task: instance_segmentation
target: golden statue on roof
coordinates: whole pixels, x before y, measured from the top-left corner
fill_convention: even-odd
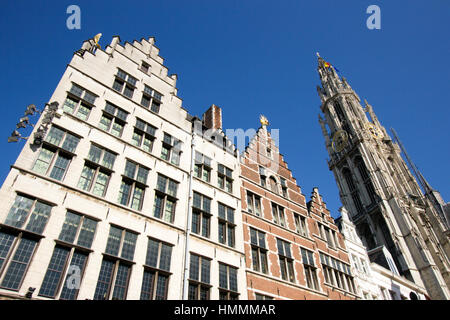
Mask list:
[[[268,120],[264,115],[260,115],[260,122],[262,126],[266,126],[269,125],[269,121]]]

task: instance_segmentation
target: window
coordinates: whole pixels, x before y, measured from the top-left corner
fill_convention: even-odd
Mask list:
[[[32,170],[40,174],[47,175],[56,180],[62,181],[70,163],[74,155],[75,150],[80,140],[79,138],[55,126],[52,126],[43,143],[41,150]]]
[[[158,92],[146,85],[144,87],[143,95],[142,93],[141,105],[148,109],[149,107],[151,111],[155,113],[159,113],[161,104],[162,104],[162,95]]]
[[[193,195],[192,216],[192,223],[191,228],[193,233],[200,234],[205,237],[209,238],[210,234],[211,199],[194,191]]]
[[[350,270],[350,266],[334,258],[324,254],[320,253],[320,259],[325,279],[325,283],[339,288],[348,292],[355,293],[355,287],[353,277]]]
[[[267,157],[270,159],[273,159],[273,156],[272,151],[270,147],[267,147],[266,150]]]
[[[210,182],[211,176],[211,169],[212,171],[211,163],[212,159],[198,152],[195,152],[194,174],[194,176],[207,182]]]
[[[281,184],[281,186],[283,197],[288,198],[289,198],[288,195],[288,190],[287,186],[286,181],[284,178],[280,178]]]
[[[128,285],[135,248],[137,237],[136,233],[117,227],[111,225],[107,244],[99,275],[96,289],[94,295],[94,300],[106,300],[110,299],[115,300],[125,300],[127,293]],[[113,284],[113,279],[115,280]]]
[[[269,296],[256,293],[255,294],[255,300],[274,300],[274,298]]]
[[[289,243],[283,240],[279,239],[277,239],[277,245],[281,272],[281,276],[283,280],[288,280],[291,282],[295,282],[295,278],[293,264],[293,259],[291,254],[290,245]]]
[[[219,243],[226,244],[231,247],[235,247],[235,234],[234,213],[234,209],[220,203],[218,205],[218,233]]]
[[[59,238],[63,243],[59,242],[55,247],[38,295],[55,298],[60,290],[59,299],[72,300],[76,299],[79,287],[75,283],[71,283],[71,276],[77,274],[80,278],[78,284],[81,282],[88,257],[89,251],[77,248],[74,244],[86,248],[90,248],[93,240],[97,225],[97,221],[81,215],[68,211]]]
[[[42,234],[51,212],[51,206],[33,198],[22,195],[17,195],[15,201],[10,210],[4,223],[1,227],[0,236],[0,286],[12,290],[19,290],[28,267],[32,256],[39,241],[40,236],[35,236]]]
[[[320,232],[321,236],[327,243],[330,248],[336,248],[336,240],[337,240],[336,236],[336,232],[328,227],[327,227],[320,223],[318,223],[318,225]]]
[[[150,74],[150,72],[149,72],[151,67],[150,66],[149,64],[143,61],[141,65],[140,70],[144,72],[145,73]]]
[[[304,267],[307,286],[312,289],[317,290],[319,290],[316,268],[315,266],[313,252],[305,249],[301,248],[302,262]]]
[[[267,274],[268,273],[267,252],[265,241],[265,233],[252,228],[250,228],[250,240],[252,256],[252,260],[253,270]]]
[[[238,300],[239,295],[237,285],[237,268],[219,262],[219,300]]]
[[[173,164],[175,165],[179,165],[180,161],[180,157],[182,152],[181,150],[182,146],[182,142],[179,140],[166,133],[164,133],[164,138],[162,142],[161,158],[164,160],[169,161]]]
[[[370,176],[364,163],[364,162],[361,157],[357,157],[355,161],[356,166],[362,179],[364,184],[371,203],[375,203],[376,201],[376,195]]]
[[[220,164],[218,164],[218,184],[219,188],[226,190],[228,192],[232,193],[232,186],[233,182],[232,175],[232,170]]]
[[[296,232],[305,237],[309,236],[308,235],[306,223],[306,218],[303,216],[294,213],[294,223],[295,221]]]
[[[113,85],[113,89],[131,99],[133,95],[134,90],[136,86],[137,79],[128,74],[120,69],[118,69]]]
[[[262,187],[266,187],[266,177],[265,168],[261,166],[259,166],[260,182],[260,183]]]
[[[86,121],[88,118],[92,108],[94,106],[97,96],[81,87],[73,83],[69,92],[63,105],[63,110],[69,113],[74,115],[82,120]]]
[[[157,128],[137,118],[136,121],[136,125],[133,134],[132,140],[132,144],[148,152],[152,152],[153,145],[155,138],[155,133]]]
[[[142,205],[144,197],[146,185],[149,169],[144,167],[141,165],[128,160],[127,160],[124,173],[122,177],[122,181],[119,192],[118,203],[119,203],[125,206],[129,206],[133,209],[140,211],[142,209]]]
[[[158,177],[155,192],[155,199],[153,211],[154,217],[162,219],[166,222],[173,223],[175,216],[176,201],[177,201],[176,195],[178,186],[178,182],[175,181],[158,173]]]
[[[273,220],[275,223],[280,225],[284,227],[286,225],[285,223],[285,219],[284,208],[272,202],[272,208]]]
[[[367,275],[369,275],[368,269],[367,267],[366,260],[362,258],[360,258],[362,270],[364,274],[365,273]]]
[[[344,168],[342,172],[343,175],[345,179],[351,195],[354,204],[359,214],[363,212],[363,207],[357,190],[353,180],[352,175],[349,169],[348,168]]]
[[[250,192],[247,192],[247,208],[248,212],[256,215],[257,216],[261,216],[261,198],[258,196]]]
[[[78,188],[88,192],[91,192],[95,195],[102,197],[105,195],[110,178],[113,171],[112,171],[116,157],[116,154],[102,147],[92,144],[91,147],[78,183]]]
[[[210,269],[211,259],[191,253],[190,256],[189,282],[188,295],[189,300],[210,300]]]
[[[127,117],[129,113],[122,109],[106,101],[106,105],[104,110],[100,121],[98,127],[103,130],[112,134],[117,137],[121,137],[126,121]]]
[[[38,234],[42,234],[50,215],[51,206],[33,198],[23,195],[16,195],[15,201],[10,210],[4,224],[16,228],[21,229]]]
[[[277,182],[274,177],[271,176],[269,179],[270,187],[271,191],[278,194],[278,187]]]
[[[162,242],[158,240],[149,238],[148,243],[146,261],[144,267],[144,273],[140,300],[167,300],[168,284],[171,273],[170,269],[172,249],[172,245]]]

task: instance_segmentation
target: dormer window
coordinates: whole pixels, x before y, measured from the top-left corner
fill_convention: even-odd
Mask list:
[[[145,62],[142,62],[142,64],[140,68],[140,70],[147,74],[150,74],[150,65]]]

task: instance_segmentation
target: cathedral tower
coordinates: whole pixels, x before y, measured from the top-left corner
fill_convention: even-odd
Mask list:
[[[383,246],[390,252],[400,275],[420,285],[424,285],[432,299],[449,299],[449,259],[450,251],[447,224],[440,218],[432,204],[422,193],[417,182],[402,159],[400,147],[390,137],[376,116],[371,105],[365,101],[365,108],[361,105],[359,97],[344,78],[339,77],[334,67],[318,56],[318,70],[322,84],[317,89],[321,102],[319,120],[329,156],[328,165],[335,177],[340,193],[340,197],[368,251],[371,260],[388,268],[387,260],[383,252]]]

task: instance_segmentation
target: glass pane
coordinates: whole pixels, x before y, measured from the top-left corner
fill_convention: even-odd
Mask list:
[[[257,238],[257,231],[255,229],[251,228],[250,229],[250,239],[251,244],[256,245],[258,245]]]
[[[40,234],[42,233],[44,229],[51,211],[51,206],[40,202],[38,201],[35,206],[27,225],[26,230]]]
[[[116,122],[114,122],[113,125],[111,133],[112,134],[117,137],[120,137],[122,133],[123,129],[123,125]]]
[[[140,300],[151,300],[153,297],[153,289],[154,285],[155,271],[145,270],[144,273],[142,285]]]
[[[128,259],[129,260],[133,260],[134,256],[135,247],[137,238],[137,235],[133,233],[126,231],[123,243],[122,252],[122,258]]]
[[[125,172],[124,170],[124,175],[132,179],[134,179],[136,171],[137,165],[135,163],[128,161],[126,163]]]
[[[143,94],[142,97],[141,101],[141,105],[142,105],[147,108],[150,106],[150,97],[147,97],[149,96]]]
[[[111,226],[107,244],[105,252],[112,255],[117,256],[118,256],[122,233],[122,230],[113,226]]]
[[[19,286],[23,279],[27,267],[35,248],[37,241],[24,238],[22,238],[14,255],[12,261],[9,266],[3,279],[1,286],[6,288],[15,290],[19,288]]]
[[[112,121],[112,119],[103,115],[99,123],[99,128],[105,131],[109,131]]]
[[[56,291],[62,276],[62,273],[65,266],[68,255],[69,255],[70,249],[56,246],[55,248],[46,273],[40,289],[39,294],[44,296],[53,297],[56,295]]]
[[[106,102],[105,108],[104,110],[111,115],[115,115],[117,108],[118,107],[116,107],[110,103],[108,102]]]
[[[149,171],[148,169],[141,167],[139,167],[138,174],[137,173],[137,178],[136,180],[140,182],[145,184],[147,181],[147,179]]]
[[[153,141],[153,140],[147,138],[149,137],[145,136],[144,137],[144,141],[142,146],[143,150],[148,151],[146,152],[150,152],[152,151]]]
[[[160,274],[158,277],[156,294],[155,296],[155,300],[164,300],[166,299],[166,295],[168,282],[168,277]]]
[[[16,196],[15,202],[11,208],[5,221],[5,224],[9,225],[14,227],[21,228],[25,221],[28,215],[33,204],[33,199],[28,198],[23,196]]]
[[[152,101],[151,109],[150,109],[152,112],[159,113],[160,108],[160,104],[154,101]]]
[[[85,247],[90,248],[95,234],[97,223],[97,221],[85,217],[79,235],[77,245]]]
[[[59,154],[56,160],[50,175],[50,177],[61,181],[63,178],[66,170],[68,166],[71,159],[69,157]]]
[[[114,263],[110,261],[106,260],[103,260],[97,284],[96,290],[94,296],[94,300],[106,300],[108,297],[108,292],[111,284],[114,265]]]
[[[80,140],[79,138],[67,133],[66,136],[65,140],[62,146],[63,149],[68,151],[70,152],[74,152]]]
[[[230,267],[229,268],[229,274],[230,286],[230,290],[234,291],[238,291],[237,284],[237,269]]]
[[[123,71],[119,69],[117,73],[117,76],[124,80],[126,80],[127,74]]]
[[[175,203],[172,201],[168,199],[166,199],[166,206],[164,216],[164,221],[171,223],[173,222],[175,207]]]
[[[123,205],[127,205],[128,203],[131,189],[131,185],[123,181],[122,182],[119,192],[119,195],[118,202]]]
[[[78,185],[78,188],[88,191],[90,188],[93,177],[95,173],[95,170],[85,165],[82,171]]]
[[[95,102],[96,96],[92,94],[91,93],[86,91],[84,95],[84,100],[92,104],[96,103]]]
[[[178,183],[174,182],[176,181],[170,180],[169,179],[169,183],[167,193],[172,196],[175,197],[176,197],[177,191]]]
[[[0,233],[0,269],[1,269],[14,241],[16,238],[16,236],[7,233],[1,232]]]
[[[136,130],[133,134],[132,139],[132,144],[136,146],[140,146],[141,145],[142,137],[143,139],[143,134],[142,134],[137,131]]]
[[[37,160],[36,161],[32,171],[34,171],[41,174],[46,174],[49,167],[51,161],[55,153],[55,152],[48,150],[43,147],[41,150]]]
[[[227,270],[227,266],[221,263],[219,263],[219,287],[221,288],[228,289],[228,283]]]
[[[67,273],[66,278],[63,284],[63,288],[60,295],[60,299],[68,300],[72,300],[76,299],[76,294],[77,296],[78,289],[76,285],[78,283],[73,283],[72,279],[74,274],[81,276],[83,275],[84,271],[85,264],[87,259],[87,255],[81,252],[75,251],[72,258],[69,268],[69,270],[77,270],[76,273]]]
[[[209,284],[210,282],[210,260],[202,258],[201,273],[201,282]]]
[[[171,258],[172,248],[171,246],[164,244],[162,244],[161,251],[160,262],[159,267],[160,269],[170,271]]]
[[[67,97],[65,101],[63,106],[63,110],[72,114],[75,109],[77,104],[78,104],[78,101],[73,99],[69,97]]]
[[[83,96],[82,95],[82,93],[84,89],[79,86],[75,84],[72,84],[72,86],[70,90],[70,92],[79,97]]]
[[[105,167],[111,169],[113,168],[116,156],[116,155],[106,150],[104,150],[104,152],[102,164]]]
[[[154,206],[153,213],[156,218],[161,218],[162,214],[162,210],[163,202],[164,198],[157,195],[155,197],[155,201]]]
[[[92,192],[95,195],[102,197],[104,196],[109,179],[109,174],[106,174],[102,172],[99,172],[94,186]]]
[[[156,188],[158,190],[165,193],[166,192],[167,178],[163,176],[158,174],[158,176]]]
[[[190,263],[190,267],[189,269],[190,273],[189,278],[193,280],[199,280],[199,256],[191,254]]]
[[[200,214],[196,212],[193,212],[192,215],[192,224],[191,228],[193,233],[199,234],[200,232]]]
[[[90,112],[91,109],[83,104],[81,104],[77,112],[76,116],[80,119],[86,121]]]
[[[60,144],[64,135],[64,131],[56,127],[52,126],[45,140],[46,141],[57,146]]]
[[[152,239],[149,239],[148,242],[147,254],[146,259],[146,265],[157,268],[158,251],[159,247],[159,242]]]
[[[116,117],[124,121],[126,121],[128,114],[129,113],[121,109],[119,109],[118,108]]]
[[[137,210],[141,210],[142,206],[142,203],[144,195],[144,189],[137,187],[135,187],[131,203],[131,208]]]
[[[144,92],[150,95],[151,97],[153,90],[151,88],[146,85],[144,87]]]
[[[123,88],[124,84],[125,83],[117,79],[115,79],[113,85],[113,89],[114,89],[119,92],[121,92]]]

